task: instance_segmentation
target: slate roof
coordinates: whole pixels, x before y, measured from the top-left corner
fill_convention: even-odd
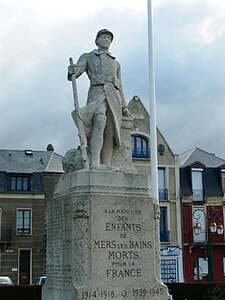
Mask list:
[[[196,147],[197,148],[193,148],[179,155],[179,164],[182,168],[190,165],[196,162],[199,162],[205,165],[205,167],[210,167],[214,168],[219,167],[225,164],[225,160],[222,159],[218,157],[211,153],[209,153]]]
[[[221,184],[221,171],[217,168],[206,168],[204,171],[204,175],[203,180],[204,178],[204,184],[205,192],[206,196],[211,195],[218,195],[223,196],[223,192]]]
[[[8,150],[0,149],[0,172],[19,173],[23,173],[46,172],[63,172],[62,165],[61,160],[62,162],[62,156],[58,154],[53,151],[43,151],[21,150]]]

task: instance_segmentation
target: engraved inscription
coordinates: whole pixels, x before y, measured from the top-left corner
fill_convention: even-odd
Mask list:
[[[117,298],[121,296],[122,298],[127,299],[127,297],[134,297],[134,298],[138,297],[146,299],[146,297],[150,297],[149,296],[153,299],[158,296],[162,296],[165,295],[165,289],[163,288],[151,287],[152,286],[145,288],[134,288],[130,290],[125,289],[121,289],[117,290],[111,289],[107,290],[107,289],[83,291],[80,298],[78,298],[82,300],[93,299],[106,299]]]
[[[146,238],[146,224],[143,220],[145,212],[143,209],[134,209],[121,207],[121,203],[118,207],[113,209],[105,207],[101,207],[101,214],[103,217],[104,222],[100,224],[104,225],[103,234],[104,239],[93,239],[92,244],[93,250],[101,251],[106,261],[104,273],[107,279],[114,278],[128,279],[131,278],[143,278],[145,273],[143,259],[147,256],[149,251],[152,251],[153,245],[151,241]],[[138,202],[137,200],[136,206],[138,206]]]

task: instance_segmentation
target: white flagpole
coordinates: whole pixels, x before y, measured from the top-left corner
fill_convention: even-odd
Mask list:
[[[158,173],[157,150],[157,140],[156,117],[156,111],[155,88],[155,79],[154,56],[154,44],[153,21],[153,9],[152,0],[147,0],[148,4],[148,41],[149,63],[149,86],[150,108],[150,140],[151,162],[151,171],[152,189],[152,193],[153,197],[157,200],[158,205]]]
[[[155,79],[154,56],[154,41],[153,18],[153,9],[152,0],[147,0],[148,4],[148,40],[149,62],[149,86],[150,108],[150,130],[151,164],[151,172],[152,190],[152,194],[155,199],[156,203],[155,220],[154,224],[155,234],[156,239],[155,242],[155,253],[156,257],[155,266],[155,274],[157,279],[161,282],[161,274],[160,270],[161,262],[160,248],[159,225],[159,212],[160,212],[159,208],[158,185],[158,171],[157,148],[157,138],[156,115],[156,110],[155,87]]]

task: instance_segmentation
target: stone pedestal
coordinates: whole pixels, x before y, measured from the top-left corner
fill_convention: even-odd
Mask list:
[[[167,288],[159,279],[159,262],[157,236],[156,206],[149,190],[149,176],[117,172],[78,171],[66,175],[60,179],[52,200],[48,203],[47,214],[47,282],[43,289],[43,300],[60,300],[129,299],[127,300],[138,299],[168,300],[173,299],[168,295]]]

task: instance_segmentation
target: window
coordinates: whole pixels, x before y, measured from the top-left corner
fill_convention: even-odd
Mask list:
[[[178,261],[175,259],[161,259],[161,277],[163,282],[166,283],[178,282]]]
[[[168,190],[166,188],[166,183],[165,168],[158,168],[158,180],[159,196],[159,200],[168,200]]]
[[[198,257],[197,260],[196,264],[194,266],[194,280],[197,280],[198,281],[203,279],[203,276],[207,276],[208,274],[208,258],[206,257]]]
[[[10,179],[10,190],[13,191],[28,191],[30,190],[30,186],[29,177],[27,176],[11,176]]]
[[[17,209],[17,234],[31,234],[31,209]]]
[[[201,169],[192,169],[192,185],[193,197],[193,201],[203,201],[203,182],[202,178],[203,170]]]
[[[225,192],[225,170],[222,170],[221,174],[222,182],[222,187],[224,194]]]
[[[160,241],[163,242],[169,242],[169,238],[168,223],[168,214],[167,207],[160,207]]]
[[[148,142],[147,138],[144,137],[139,135],[132,135],[132,157],[144,158],[148,158],[149,156]]]

